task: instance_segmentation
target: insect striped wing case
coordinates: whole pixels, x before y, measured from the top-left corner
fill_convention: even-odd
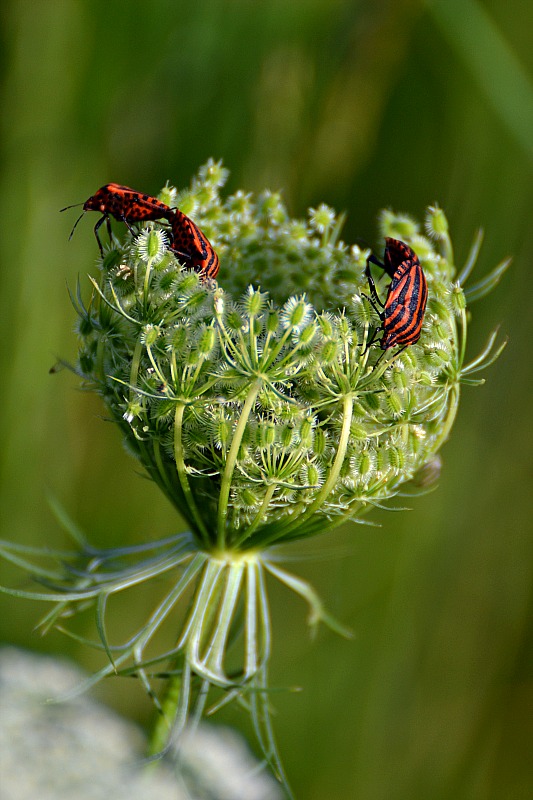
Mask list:
[[[427,282],[417,256],[402,262],[394,273],[385,304],[383,322],[383,328],[384,334],[381,341],[381,346],[383,350],[399,345],[404,347],[416,343],[420,336],[427,300]]]

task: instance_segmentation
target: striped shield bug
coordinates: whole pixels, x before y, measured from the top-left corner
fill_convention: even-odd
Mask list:
[[[217,276],[219,269],[219,257],[204,234],[191,219],[178,209],[172,209],[172,217],[168,218],[171,224],[172,238],[171,250],[180,258],[184,259],[187,266],[199,273],[203,281],[209,278],[213,279]]]
[[[378,314],[382,324],[374,333],[368,345],[372,344],[378,333],[383,333],[380,343],[382,351],[399,345],[402,349],[417,342],[420,336],[428,295],[427,282],[416,253],[404,242],[391,238],[385,238],[384,263],[371,254],[367,259],[366,272],[372,298],[367,298]],[[370,270],[370,263],[375,264],[384,270],[391,277],[391,281],[385,303],[380,300]]]
[[[95,225],[94,230],[101,254],[103,257],[103,250],[98,231],[101,225],[106,222],[110,239],[111,233],[110,216],[125,223],[132,234],[131,223],[136,222],[163,219],[170,221],[173,213],[170,207],[153,197],[136,191],[128,187],[114,183],[110,183],[103,186],[83,203],[65,207],[60,211],[64,211],[77,205],[83,205],[82,213],[73,226],[69,239],[70,240],[79,221],[87,211],[92,210],[100,212],[102,216]]]

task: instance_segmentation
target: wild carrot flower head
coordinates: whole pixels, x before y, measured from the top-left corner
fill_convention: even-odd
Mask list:
[[[58,573],[50,598],[59,602],[58,611],[46,620],[55,623],[68,604],[95,601],[98,629],[111,663],[99,675],[117,670],[137,674],[152,693],[149,666],[170,662],[181,683],[177,701],[165,710],[169,727],[181,731],[195,695],[201,712],[210,688],[222,687],[230,699],[248,692],[251,713],[263,752],[281,777],[283,773],[270,725],[267,673],[272,638],[265,579],[267,571],[309,601],[312,623],[322,620],[343,631],[327,614],[310,586],[278,565],[283,544],[326,532],[344,522],[362,520],[374,506],[384,507],[416,475],[422,484],[434,479],[438,451],[451,432],[462,385],[481,383],[476,374],[500,354],[493,333],[480,356],[466,364],[467,304],[495,286],[509,262],[504,262],[470,290],[463,287],[476,261],[481,239],[478,234],[463,270],[456,268],[446,218],[439,207],[427,209],[424,232],[412,218],[387,211],[380,218],[381,234],[402,240],[416,252],[427,280],[429,295],[421,336],[416,345],[384,351],[369,343],[380,318],[367,296],[365,269],[370,250],[348,245],[341,240],[343,218],[323,203],[302,219],[291,219],[279,193],[220,195],[228,173],[220,164],[209,160],[185,192],[166,185],[160,199],[192,216],[221,258],[218,282],[204,281],[170,250],[166,223],[148,223],[137,233],[130,231],[107,247],[87,298],[79,287],[74,302],[78,316],[79,355],[75,368],[85,388],[99,393],[131,452],[187,522],[191,532],[133,549],[101,552],[94,568],[95,550],[87,550],[87,568]],[[114,650],[105,637],[105,600],[112,594],[178,567],[178,578],[132,639]],[[146,651],[157,629],[173,620],[172,611],[194,587],[194,599],[172,650],[149,658]],[[240,668],[230,673],[225,663],[228,649],[241,646]],[[390,278],[384,276],[376,285],[384,300]]]

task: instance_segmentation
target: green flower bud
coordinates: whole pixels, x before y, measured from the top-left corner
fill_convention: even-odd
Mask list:
[[[152,324],[148,324],[143,327],[140,338],[141,343],[148,347],[152,346],[156,342],[160,335],[161,329],[157,326]]]
[[[215,346],[216,342],[216,334],[213,326],[205,327],[200,332],[197,346],[199,354],[203,357],[205,357],[209,355]]]
[[[257,428],[258,446],[263,449],[270,447],[276,442],[276,427],[273,421],[265,420],[260,422]]]
[[[306,416],[302,420],[300,424],[299,431],[299,436],[301,444],[306,447],[311,447],[313,439],[314,428],[313,421],[310,417]]]
[[[333,336],[334,329],[333,326],[333,318],[330,314],[324,313],[317,316],[317,322],[319,326],[321,333],[325,338],[329,338]]]
[[[281,323],[284,328],[300,329],[305,326],[311,317],[312,309],[311,305],[302,298],[290,298],[284,306],[281,312]]]
[[[379,219],[380,229],[384,237],[390,237],[399,239],[403,241],[408,241],[418,234],[419,226],[409,215],[403,214],[397,214],[388,209],[381,212]]]
[[[182,354],[184,350],[188,348],[190,342],[191,332],[190,326],[186,322],[182,322],[169,329],[166,334],[167,348],[171,351],[176,351]]]
[[[401,393],[394,391],[389,391],[385,397],[387,409],[393,419],[399,419],[405,412],[405,406]]]
[[[272,309],[270,309],[267,318],[266,325],[266,329],[269,334],[275,334],[279,325],[279,313]]]
[[[321,233],[323,233],[330,229],[333,225],[335,220],[335,214],[334,210],[325,204],[321,204],[317,209],[310,209],[309,214],[310,224],[311,228]]]
[[[359,483],[368,484],[374,476],[376,465],[376,455],[374,450],[370,447],[366,447],[350,459],[350,470],[355,481]]]
[[[296,436],[294,427],[290,425],[285,425],[280,428],[279,434],[279,442],[283,448],[288,449],[294,446]]]
[[[430,237],[437,239],[445,239],[448,235],[448,221],[443,211],[437,205],[428,207],[425,222],[426,231]]]
[[[463,290],[461,286],[455,283],[452,288],[451,297],[452,303],[452,307],[454,311],[457,315],[461,314],[466,308],[466,301]]]
[[[317,428],[315,432],[313,449],[318,457],[325,456],[328,444],[328,440],[326,431],[322,428]]]
[[[266,304],[266,294],[256,290],[255,291],[251,285],[243,300],[243,312],[249,316],[256,316],[262,313]]]
[[[142,259],[145,263],[158,264],[162,261],[166,254],[168,246],[168,237],[164,230],[149,228],[142,232],[135,240],[135,245],[138,257]]]
[[[163,203],[171,208],[176,206],[176,202],[177,192],[176,188],[167,183],[159,194],[158,199]]]
[[[334,362],[337,358],[340,346],[340,343],[334,340],[327,340],[322,344],[319,357],[321,362],[325,363],[329,363]]]
[[[405,470],[407,461],[405,448],[398,444],[391,444],[387,452],[389,464],[395,474],[399,474]]]

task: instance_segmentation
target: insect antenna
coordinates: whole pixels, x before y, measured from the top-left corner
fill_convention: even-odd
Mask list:
[[[84,209],[80,215],[74,224],[74,225],[69,236],[68,242],[69,241],[70,241],[77,225],[86,212]],[[77,204],[80,205],[82,204]],[[61,209],[64,210],[66,209]]]
[[[59,210],[62,212],[71,208],[81,206],[85,204],[82,202],[76,204],[70,205]]]

